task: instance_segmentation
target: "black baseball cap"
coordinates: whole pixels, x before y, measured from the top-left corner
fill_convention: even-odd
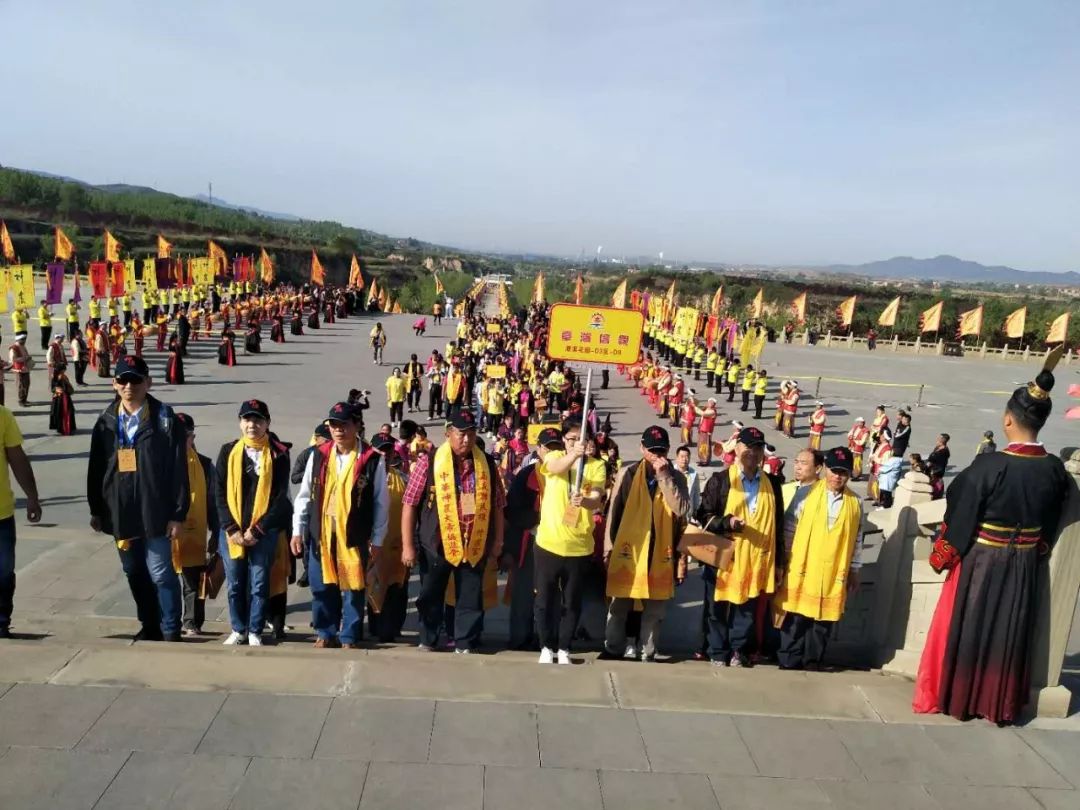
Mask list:
[[[329,440],[332,438],[327,423],[324,421],[318,424],[314,429],[313,434],[320,439]]]
[[[641,443],[644,448],[651,452],[658,452],[662,451],[667,452],[670,448],[670,442],[668,431],[660,426],[654,425],[647,428],[642,434]]]
[[[824,466],[828,469],[835,472],[843,472],[850,476],[853,471],[853,453],[846,447],[837,447],[826,451],[824,458]]]
[[[449,422],[450,426],[460,431],[473,430],[477,428],[476,418],[471,410],[459,409]]]
[[[765,436],[761,430],[755,427],[744,427],[739,431],[738,438],[738,442],[751,447],[755,446],[764,447],[766,444]]]
[[[350,421],[357,421],[359,412],[353,405],[345,401],[337,403],[330,408],[327,417],[327,421],[335,421],[339,422]]]
[[[564,444],[562,433],[558,429],[552,428],[545,428],[538,433],[537,440],[538,446],[548,448],[554,446],[562,448]]]
[[[252,415],[260,417],[269,421],[270,417],[269,409],[265,402],[255,399],[251,399],[241,403],[238,415],[240,419]]]
[[[384,452],[395,447],[397,442],[392,434],[377,433],[372,439],[371,444],[376,450]]]
[[[129,378],[133,377],[143,380],[149,377],[149,369],[147,364],[144,359],[135,355],[126,355],[119,358],[116,363],[114,375],[115,379],[120,380],[125,377]]]
[[[193,418],[188,413],[177,413],[176,415],[185,427],[188,432],[193,432],[195,427]]]

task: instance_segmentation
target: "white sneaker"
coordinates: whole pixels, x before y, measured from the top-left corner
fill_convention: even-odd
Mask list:
[[[569,652],[566,650],[559,650],[557,653],[557,661],[559,665],[569,665],[572,663],[571,661]]]
[[[626,647],[624,654],[624,659],[637,660],[639,657],[639,653],[636,646],[631,644]]]
[[[254,647],[259,647],[263,646],[263,642],[260,635],[256,634],[249,634],[248,639],[248,645]]]
[[[247,635],[233,630],[223,643],[224,645],[229,646],[241,645],[247,643]]]
[[[554,655],[552,650],[546,647],[541,650],[538,663],[543,664],[552,664],[554,661]]]

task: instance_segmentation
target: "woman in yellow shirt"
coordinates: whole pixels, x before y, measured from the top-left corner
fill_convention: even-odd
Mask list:
[[[391,375],[386,382],[386,387],[392,427],[396,428],[403,419],[403,412],[406,395],[406,382],[399,367],[395,367]]]

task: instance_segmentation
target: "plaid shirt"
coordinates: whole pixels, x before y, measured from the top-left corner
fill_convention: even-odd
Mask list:
[[[404,504],[416,507],[421,506],[428,487],[428,472],[434,453],[420,455],[412,467],[403,497]],[[460,459],[454,458],[454,466],[458,484],[459,494],[475,493],[475,477],[472,458]],[[506,496],[502,477],[497,470],[491,477],[491,485],[494,489],[494,505],[495,511],[491,518],[497,519],[501,517],[501,512],[506,504]],[[458,509],[463,536],[467,536],[471,530],[475,515],[462,516],[459,502]]]

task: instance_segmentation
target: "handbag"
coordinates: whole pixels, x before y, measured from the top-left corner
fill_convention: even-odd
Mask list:
[[[200,582],[200,599],[213,599],[217,597],[225,581],[226,576],[224,563],[219,553],[214,552],[202,574]]]
[[[730,569],[734,558],[733,541],[730,536],[713,532],[707,530],[708,524],[704,527],[689,524],[680,539],[678,553],[686,554],[703,563],[718,569],[726,571]]]

